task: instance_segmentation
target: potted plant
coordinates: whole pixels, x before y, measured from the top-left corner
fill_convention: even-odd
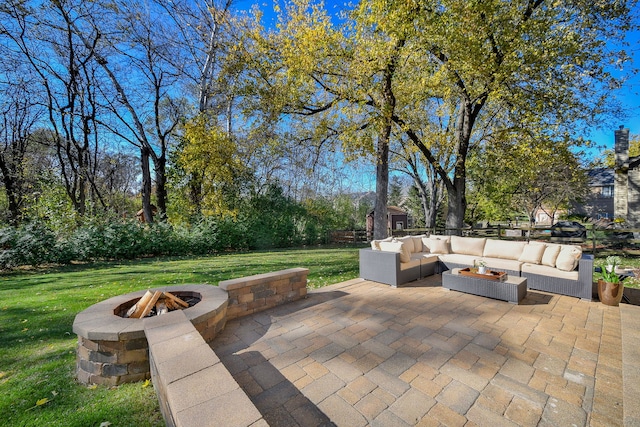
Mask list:
[[[610,256],[606,258],[605,264],[600,267],[600,277],[598,280],[598,296],[601,302],[604,304],[612,306],[618,306],[623,297],[624,287],[621,282],[620,277],[616,272],[616,268],[620,264],[621,260],[618,256]]]
[[[486,274],[486,269],[487,265],[485,261],[480,260],[477,264],[478,268],[478,273],[481,274]]]

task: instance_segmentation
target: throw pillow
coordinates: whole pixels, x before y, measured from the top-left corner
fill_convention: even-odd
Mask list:
[[[400,262],[409,262],[411,259],[411,255],[406,245],[402,242],[387,242],[383,241],[379,243],[382,251],[386,251],[400,253]]]
[[[382,240],[372,240],[371,242],[371,246],[373,250],[381,250],[380,247],[380,242],[390,242],[394,239],[391,237],[389,237]]]
[[[527,244],[524,248],[519,258],[519,261],[527,263],[536,264],[540,264],[545,251],[546,247],[545,245],[535,244]]]
[[[579,262],[581,255],[581,250],[575,247],[566,246],[562,248],[556,260],[556,266],[559,270],[568,271],[573,271],[577,266]]]
[[[428,244],[431,253],[445,254],[449,254],[450,252],[449,242],[445,240],[442,240],[437,238],[435,239],[429,239],[429,244]]]
[[[542,265],[546,265],[552,267],[556,267],[556,260],[560,251],[560,245],[548,245],[545,250],[541,262]]]

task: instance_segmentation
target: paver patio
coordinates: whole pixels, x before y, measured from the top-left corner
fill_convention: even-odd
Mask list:
[[[306,299],[227,323],[226,328],[212,344],[213,349],[271,426],[401,426],[405,425],[446,426],[603,426],[640,425],[638,406],[640,372],[640,307],[626,305],[611,307],[574,298],[529,291],[521,305],[445,290],[440,285],[439,275],[396,289],[373,282],[356,279],[310,292]]]

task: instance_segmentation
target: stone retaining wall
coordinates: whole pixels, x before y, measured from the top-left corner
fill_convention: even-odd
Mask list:
[[[305,297],[308,269],[296,268],[220,282],[219,287],[208,285],[187,285],[162,288],[157,290],[172,292],[192,292],[200,297],[200,302],[192,307],[145,319],[131,319],[120,317],[116,313],[133,300],[142,297],[146,290],[115,297],[91,306],[76,316],[72,329],[78,336],[77,361],[77,377],[80,383],[114,385],[152,378],[164,418],[168,426],[211,426],[215,425],[260,427],[267,425],[258,411],[221,362],[209,344],[224,327],[227,320],[247,315]]]
[[[229,301],[226,315],[228,320],[254,313],[305,297],[307,293],[307,281],[308,269],[302,268],[291,269],[223,281],[219,282],[219,287],[227,291]]]

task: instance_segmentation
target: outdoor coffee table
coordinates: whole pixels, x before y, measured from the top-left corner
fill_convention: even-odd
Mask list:
[[[467,276],[459,274],[459,269],[442,272],[442,286],[447,289],[507,301],[515,304],[519,304],[525,296],[527,292],[527,281],[525,277],[513,276],[509,275],[505,281],[496,280]]]

